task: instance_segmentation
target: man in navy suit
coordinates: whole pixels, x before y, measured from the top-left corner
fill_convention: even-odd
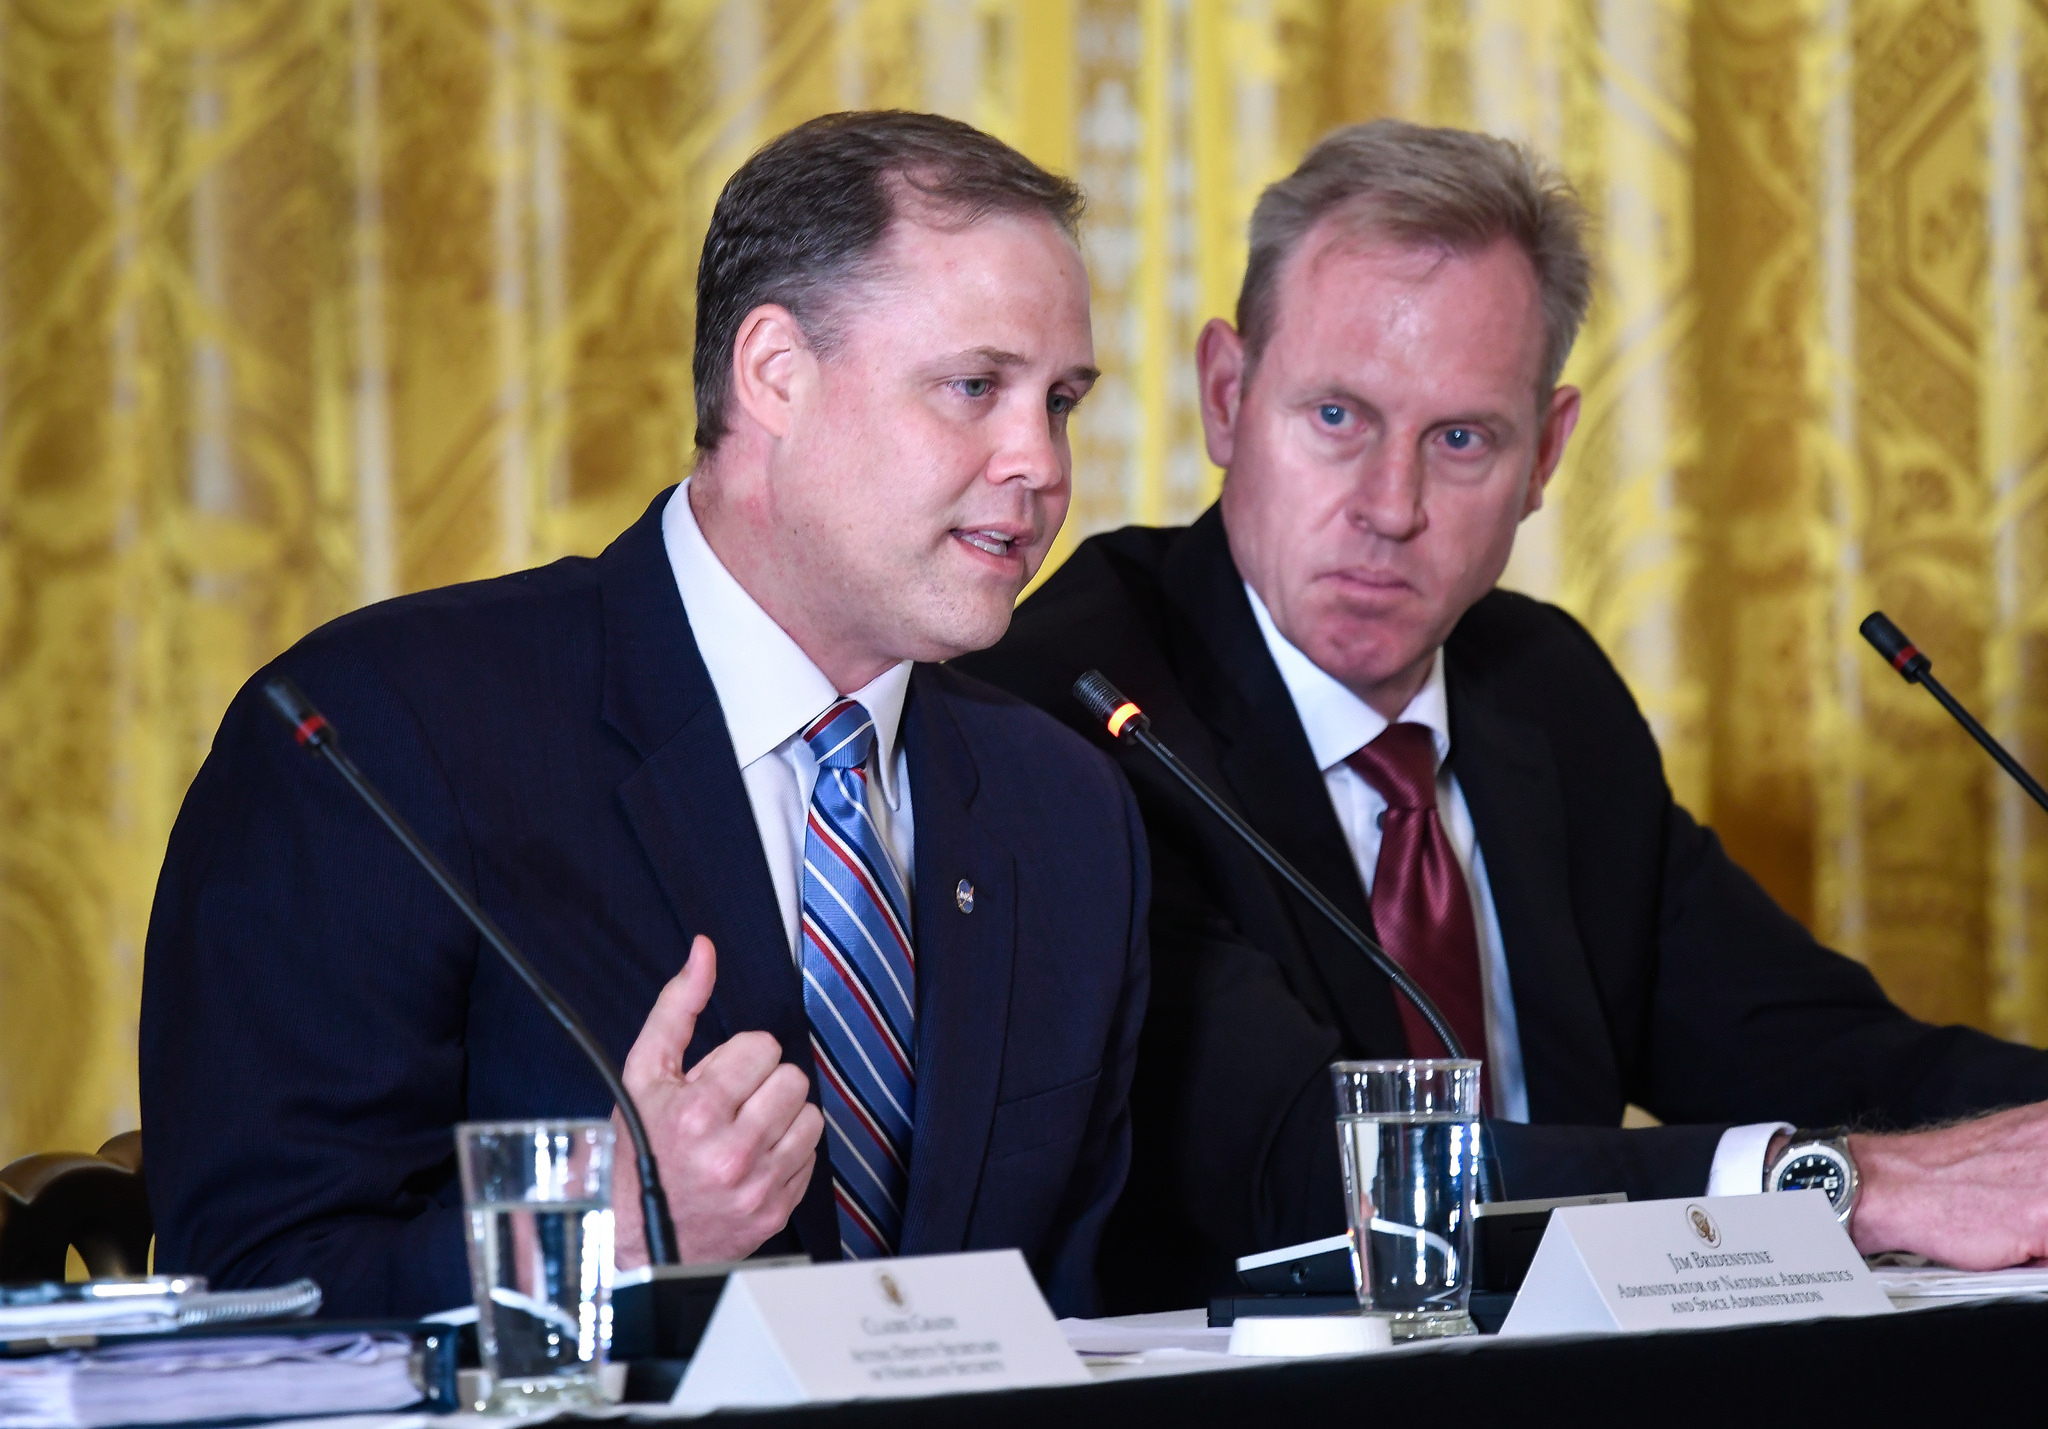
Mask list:
[[[721,195],[700,263],[695,368],[699,464],[600,556],[383,603],[318,630],[275,662],[327,711],[360,764],[617,1055],[647,1121],[686,1261],[801,1249],[819,1259],[1018,1246],[1062,1314],[1091,1306],[1095,1249],[1129,1162],[1128,1093],[1146,990],[1147,859],[1133,800],[1108,760],[1042,713],[934,663],[995,641],[1063,518],[1070,488],[1066,416],[1094,380],[1086,280],[1074,241],[1079,191],[972,128],[932,116],[856,113],[802,125],[753,157]],[[260,706],[264,671],[234,701],[174,830],[149,933],[141,1031],[142,1096],[160,1266],[234,1286],[315,1277],[331,1314],[415,1314],[471,1298],[451,1130],[463,1120],[606,1115],[610,1099],[568,1040],[332,772],[303,755]],[[646,1255],[627,1158],[617,1227],[622,1264]]]

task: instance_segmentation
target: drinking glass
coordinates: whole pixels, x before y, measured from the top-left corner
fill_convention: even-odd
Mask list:
[[[614,1269],[612,1194],[614,1131],[608,1121],[555,1120],[461,1124],[456,1130],[459,1166],[470,1227],[469,1259],[477,1307],[480,1352],[491,1386],[488,1411],[522,1414],[556,1406],[603,1406],[601,1378],[611,1339],[610,1291]]]
[[[1388,1319],[1392,1338],[1401,1340],[1477,1333],[1467,1311],[1471,1285],[1472,1215],[1478,1178],[1480,1062],[1474,1059],[1337,1062],[1331,1065],[1356,1290],[1363,1312]]]

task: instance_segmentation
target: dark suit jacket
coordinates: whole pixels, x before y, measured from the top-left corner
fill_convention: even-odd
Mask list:
[[[1819,946],[1671,799],[1654,739],[1621,680],[1589,636],[1561,610],[1497,591],[1467,613],[1446,644],[1452,764],[1470,807],[1498,913],[1520,1031],[1533,1126],[1495,1125],[1507,1193],[1515,1198],[1624,1189],[1633,1199],[1700,1193],[1721,1131],[1742,1122],[1905,1124],[2048,1096],[2048,1056],[1965,1029],[1925,1026],[1893,1007],[1864,968]],[[1155,983],[1133,1103],[1137,1145],[1131,1183],[1110,1235],[1103,1274],[1115,1309],[1191,1302],[1228,1274],[1230,1258],[1343,1230],[1328,1061],[1407,1054],[1390,984],[1135,748],[1115,754],[1137,792],[1153,850]],[[1370,927],[1367,899],[1290,697],[1258,631],[1216,509],[1188,529],[1130,528],[1090,540],[1021,609],[1003,643],[957,664],[1025,697],[1107,744],[1068,692],[1077,675],[1095,666],[1148,711],[1156,732],[1359,924]],[[1626,1102],[1646,1107],[1669,1125],[1636,1133],[1617,1129]]]
[[[239,1286],[313,1276],[336,1315],[416,1315],[471,1299],[450,1129],[462,1120],[608,1114],[611,1100],[567,1038],[325,763],[308,758],[262,704],[263,672],[234,701],[175,826],[149,930],[141,1026],[141,1088],[159,1266]],[[331,718],[355,759],[620,1059],[697,932],[716,941],[720,975],[688,1060],[744,1029],[767,1029],[792,1063],[812,1071],[800,986],[727,727],[686,618],[661,540],[662,498],[601,556],[378,604],[318,630],[276,661]],[[1108,761],[1035,709],[941,666],[915,669],[902,725],[914,800],[918,1084],[903,1253],[1020,1247],[1061,1314],[1090,1307],[1097,1242],[1129,1165],[1128,1093],[1146,990],[1146,858],[1136,807]],[[777,1248],[839,1257],[824,1146],[816,1175]],[[962,878],[975,888],[971,914],[955,905]]]

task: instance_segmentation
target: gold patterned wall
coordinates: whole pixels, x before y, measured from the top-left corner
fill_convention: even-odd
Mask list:
[[[865,104],[934,108],[980,123],[1087,185],[1102,385],[1079,419],[1073,539],[1126,520],[1184,520],[1214,492],[1194,421],[1191,337],[1234,296],[1251,200],[1328,126],[1387,113],[1524,137],[1566,164],[1600,219],[1601,293],[1572,367],[1588,412],[1549,505],[1525,530],[1509,580],[1579,612],[1618,659],[1665,739],[1674,785],[1785,902],[1921,1013],[2048,1042],[2048,825],[1927,702],[1860,648],[1854,622],[1882,604],[1936,656],[1938,671],[2035,765],[2048,765],[2047,514],[2048,18],[2024,0],[247,0],[0,0],[0,1159],[40,1146],[88,1146],[133,1123],[135,1001],[147,907],[171,819],[229,695],[255,666],[314,624],[381,596],[598,548],[687,463],[693,256],[722,180],[759,140],[815,112]]]

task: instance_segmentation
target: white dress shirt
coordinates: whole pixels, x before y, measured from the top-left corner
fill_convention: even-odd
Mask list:
[[[1426,683],[1394,722],[1422,723],[1432,731],[1437,753],[1438,814],[1467,882],[1478,937],[1486,1015],[1486,1072],[1494,1114],[1506,1121],[1528,1121],[1528,1098],[1513,997],[1499,921],[1470,812],[1456,776],[1445,767],[1450,741],[1443,652],[1439,648]],[[1345,761],[1391,723],[1281,635],[1260,596],[1246,583],[1245,590],[1266,645],[1288,689],[1369,898],[1381,844],[1380,816],[1387,807],[1385,798]],[[1760,1192],[1767,1144],[1784,1123],[1730,1128],[1719,1140],[1706,1191],[1710,1195]]]
[[[686,479],[663,509],[665,549],[699,650],[717,695],[749,798],[793,958],[797,956],[801,917],[801,872],[808,811],[819,768],[801,732],[842,694],[732,575],[706,541],[690,507]],[[907,893],[912,883],[914,832],[907,758],[897,738],[912,664],[904,660],[848,696],[861,702],[874,721],[876,744],[867,766],[869,811],[895,862]]]

